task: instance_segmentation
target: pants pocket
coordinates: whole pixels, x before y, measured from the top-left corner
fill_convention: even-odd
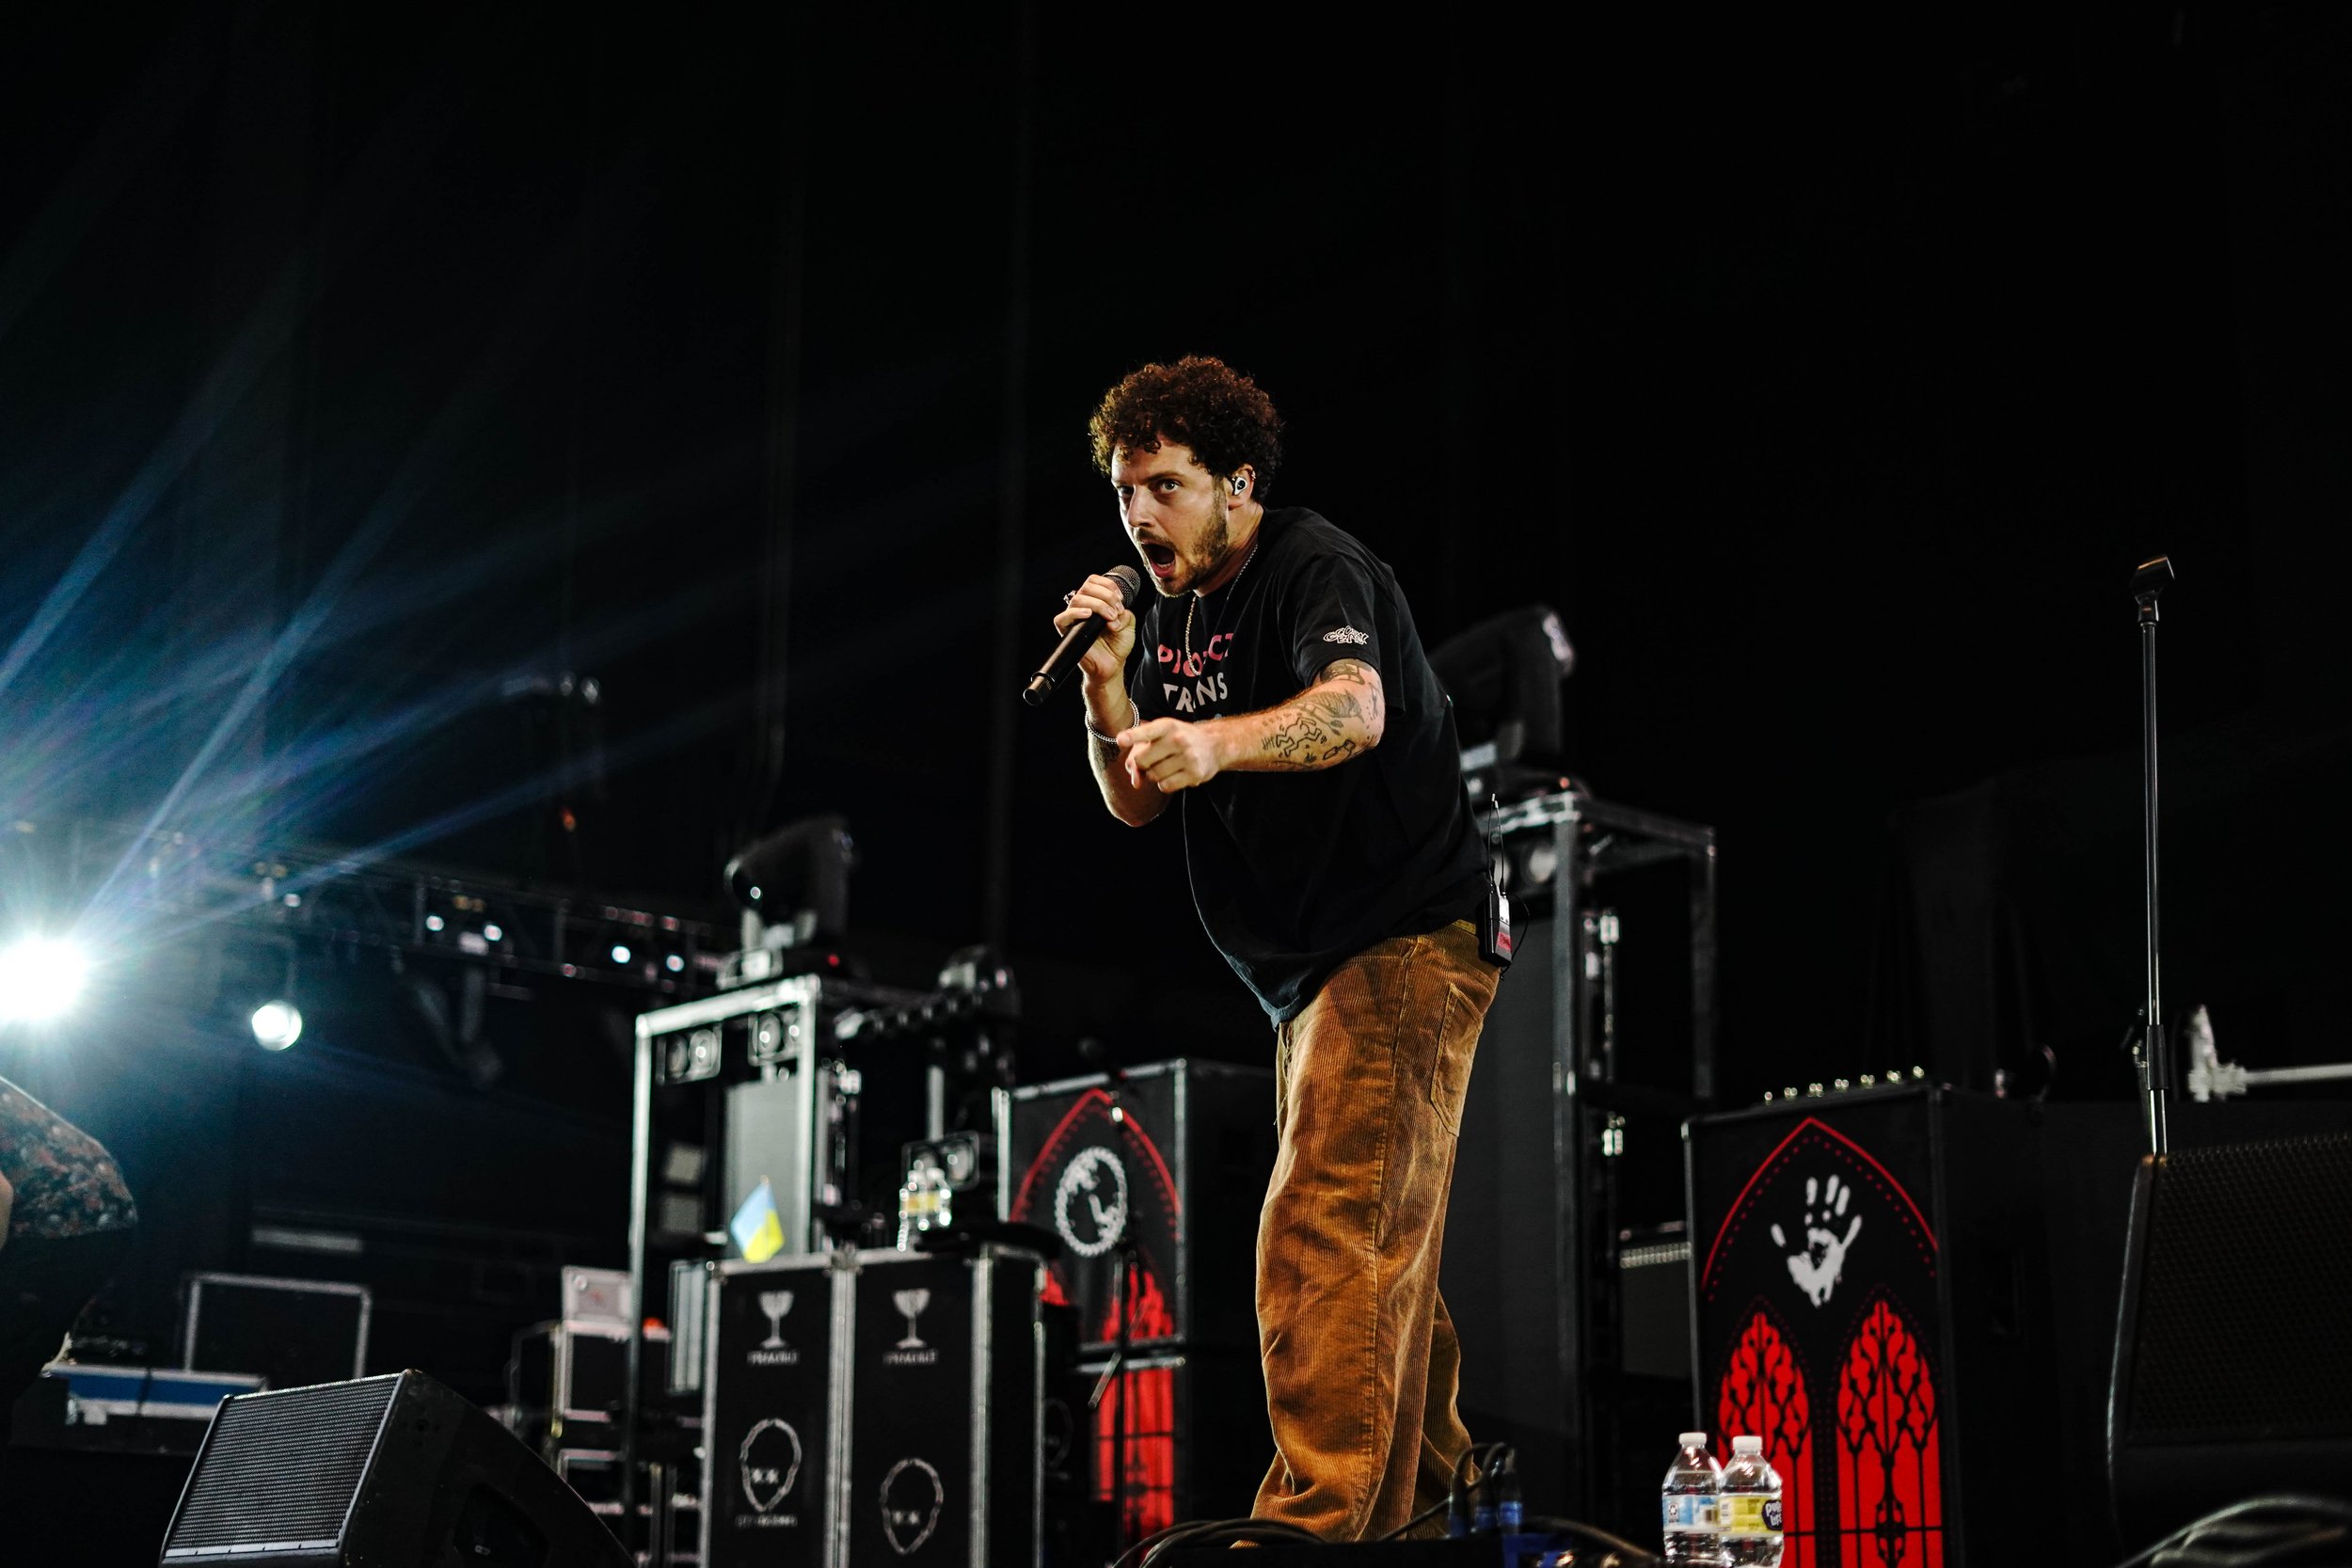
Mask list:
[[[1449,1135],[1458,1135],[1460,1118],[1485,1009],[1456,985],[1448,982],[1439,1022],[1435,1060],[1427,1089],[1429,1101]]]

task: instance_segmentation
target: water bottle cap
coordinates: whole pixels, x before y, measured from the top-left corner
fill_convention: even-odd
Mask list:
[[[1708,1441],[1708,1433],[1704,1432],[1687,1432],[1679,1434],[1678,1440],[1681,1446],[1705,1449]]]
[[[1733,1449],[1735,1455],[1761,1455],[1763,1448],[1760,1436],[1741,1435],[1733,1437]]]

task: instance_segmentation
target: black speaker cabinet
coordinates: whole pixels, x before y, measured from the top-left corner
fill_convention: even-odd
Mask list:
[[[2118,1525],[2127,1545],[2139,1546],[2216,1508],[2262,1493],[2318,1493],[2352,1501],[2352,1134],[2339,1133],[2181,1150],[2141,1162],[2134,1193],[2109,1416],[2109,1454]]]
[[[1253,1292],[1255,1229],[1274,1162],[1274,1101],[1271,1070],[1181,1059],[1135,1069],[1119,1081],[1095,1075],[997,1093],[995,1113],[1003,1166],[1000,1215],[1054,1229],[1067,1249],[1051,1266],[1047,1299],[1078,1308],[1082,1341],[1091,1351],[1115,1341],[1117,1243],[1131,1230],[1137,1243],[1142,1276],[1131,1323],[1134,1343],[1254,1347],[1257,1342]]]
[[[1042,1264],[1033,1254],[989,1247],[971,1257],[880,1250],[721,1266],[708,1308],[703,1562],[708,1568],[841,1568],[845,1564],[1035,1564],[1041,1537],[1043,1367]]]
[[[163,1565],[303,1565],[308,1568],[554,1568],[575,1564],[625,1568],[632,1560],[584,1502],[516,1438],[462,1398],[419,1371],[256,1394],[224,1400],[205,1438],[163,1543]]]
[[[1687,1131],[1698,1419],[1727,1454],[1732,1435],[1757,1434],[1784,1481],[1788,1568],[1975,1568],[2042,1560],[2070,1500],[2056,1484],[2060,1402],[2049,1313],[2032,1108],[1923,1086],[1836,1094],[1692,1120]]]

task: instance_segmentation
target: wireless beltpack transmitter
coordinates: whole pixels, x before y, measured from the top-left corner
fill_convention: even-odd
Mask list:
[[[1493,800],[1494,815],[1487,842],[1488,872],[1484,907],[1480,922],[1481,951],[1485,958],[1499,968],[1507,969],[1512,960],[1514,948],[1510,904],[1504,884],[1508,863],[1502,846],[1499,800]]]

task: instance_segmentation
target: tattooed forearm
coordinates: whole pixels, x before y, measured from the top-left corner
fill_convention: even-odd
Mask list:
[[[1377,670],[1361,660],[1342,659],[1323,669],[1316,684],[1289,701],[1259,713],[1211,721],[1226,733],[1219,737],[1227,767],[1242,770],[1303,771],[1333,767],[1378,745],[1385,726],[1385,696]]]
[[[1320,671],[1317,686],[1302,696],[1326,692],[1351,705],[1351,711],[1360,711],[1376,739],[1385,723],[1385,692],[1377,670],[1360,659],[1339,659]],[[1363,705],[1359,709],[1353,705],[1359,702]]]

